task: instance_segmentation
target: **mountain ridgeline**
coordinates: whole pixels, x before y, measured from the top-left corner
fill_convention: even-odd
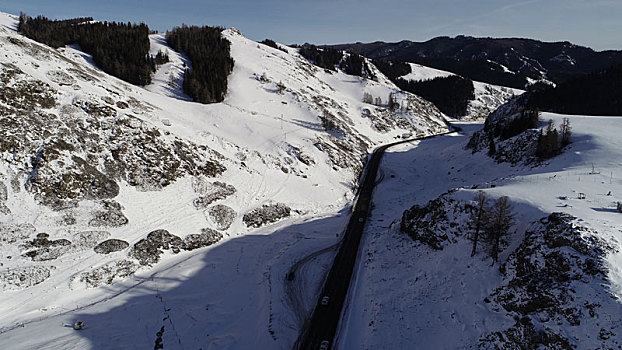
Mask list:
[[[334,49],[352,51],[373,59],[399,60],[411,62],[455,73],[474,80],[499,85],[523,89],[530,79],[546,79],[556,83],[560,83],[578,75],[585,74],[604,69],[616,64],[622,63],[622,51],[605,51],[599,52],[567,42],[543,42],[529,39],[511,38],[477,38],[465,36],[451,37],[438,37],[425,42],[402,41],[395,43],[375,42],[337,45],[329,46]]]
[[[92,55],[93,61],[105,72],[135,85],[147,85],[151,83],[151,73],[155,70],[156,58],[149,56],[149,28],[145,23],[138,24],[110,22],[92,22],[92,18],[80,18],[65,20],[51,20],[42,16],[33,18],[21,13],[19,20],[18,31],[28,37],[42,43],[55,48],[67,45],[79,45],[82,50]]]
[[[206,103],[222,102],[227,91],[227,78],[233,69],[234,61],[230,54],[230,42],[221,35],[223,28],[204,26],[203,27],[182,25],[167,33],[166,39],[169,45],[175,50],[185,53],[191,61],[192,68],[185,71],[183,88],[185,93],[192,97],[195,102]]]

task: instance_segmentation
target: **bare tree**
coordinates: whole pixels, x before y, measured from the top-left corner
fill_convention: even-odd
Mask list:
[[[369,104],[373,104],[373,97],[370,93],[366,92],[365,92],[363,96],[363,102]]]
[[[476,204],[473,211],[471,213],[471,224],[475,231],[473,235],[473,242],[471,256],[475,255],[479,238],[480,231],[486,226],[488,210],[488,200],[487,196],[485,192],[479,189],[475,195],[474,200]]]
[[[570,123],[568,118],[563,118],[562,124],[560,126],[561,143],[561,147],[563,147],[569,144],[570,143],[571,133],[571,128]]]
[[[490,211],[490,215],[487,228],[488,236],[491,242],[491,256],[493,259],[493,263],[498,261],[498,255],[501,237],[507,234],[514,220],[514,214],[512,211],[512,207],[508,201],[508,197],[505,196],[501,197],[495,202]]]

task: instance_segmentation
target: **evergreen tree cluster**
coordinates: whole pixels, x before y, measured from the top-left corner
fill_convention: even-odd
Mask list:
[[[512,119],[506,124],[497,123],[494,128],[493,132],[493,136],[502,138],[500,140],[505,140],[515,136],[529,129],[537,128],[540,120],[540,113],[538,109],[524,109],[519,116]],[[485,124],[485,129],[489,128],[489,124]]]
[[[476,254],[478,243],[483,240],[490,244],[490,255],[495,263],[498,259],[498,255],[501,243],[501,238],[507,234],[514,221],[514,215],[512,207],[508,200],[508,197],[500,197],[491,205],[489,200],[485,192],[480,190],[475,195],[474,200],[475,204],[472,208],[471,214],[470,225],[473,230],[471,237],[473,243],[472,246],[471,256]]]
[[[308,60],[314,62],[318,66],[322,68],[331,70],[336,71],[336,67],[341,61],[343,57],[343,53],[339,51],[327,47],[319,48],[313,45],[304,45],[300,48],[299,53]]]
[[[372,62],[380,71],[392,81],[395,82],[399,78],[406,75],[411,73],[412,69],[410,65],[406,62],[400,61],[390,61],[379,59],[374,59]]]
[[[286,53],[288,53],[288,51],[284,48],[280,47],[276,42],[270,39],[264,39],[264,40],[260,42],[260,43],[273,48],[277,49]]]
[[[529,105],[540,109],[562,114],[595,115],[622,115],[622,65],[617,65],[604,70],[599,71],[583,76],[571,79],[556,86],[533,92],[529,98]]]
[[[541,130],[537,143],[536,155],[540,158],[545,159],[550,158],[558,154],[560,150],[559,135],[558,131],[554,128],[552,119],[551,121],[550,119],[544,132]]]
[[[435,104],[440,111],[450,116],[457,117],[466,115],[469,101],[474,99],[474,87],[472,81],[456,75],[447,77],[440,77],[429,80],[421,81],[409,81],[399,78],[395,82],[397,86],[404,90],[420,96]]]
[[[110,22],[93,22],[91,17],[66,20],[50,20],[46,17],[40,16],[33,18],[22,13],[19,19],[18,30],[27,37],[55,48],[67,45],[76,44],[80,46],[82,50],[92,55],[94,62],[105,72],[136,85],[146,85],[151,83],[151,72],[155,70],[155,64],[156,58],[149,56],[149,28],[145,23],[138,24]]]
[[[358,76],[366,78],[373,78],[373,74],[371,70],[368,66],[364,58],[360,55],[354,52],[350,53],[341,61],[340,66],[341,68],[346,74]]]
[[[193,69],[185,69],[183,89],[195,102],[207,103],[223,102],[227,89],[227,78],[233,69],[234,61],[230,54],[230,42],[221,36],[222,28],[205,26],[201,27],[183,25],[167,33],[166,38],[168,43],[174,50],[183,52],[189,57]]]

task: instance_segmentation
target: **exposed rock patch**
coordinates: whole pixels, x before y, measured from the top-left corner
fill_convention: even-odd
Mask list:
[[[146,238],[141,240],[134,244],[133,248],[130,255],[138,260],[141,265],[151,265],[157,263],[164,252],[162,250],[169,250],[175,254],[179,253],[183,245],[183,241],[180,237],[171,234],[165,230],[155,230],[148,234]]]
[[[200,196],[193,201],[194,206],[198,209],[204,209],[214,202],[220,200],[224,199],[236,193],[237,190],[234,186],[218,181],[212,183],[203,178],[195,178],[192,183],[194,191],[200,195]]]
[[[500,269],[504,276],[504,285],[498,288],[489,297],[517,320],[516,324],[506,330],[489,334],[486,339],[486,343],[493,343],[502,348],[512,348],[518,346],[522,348],[573,349],[580,345],[571,335],[579,334],[581,327],[601,327],[601,333],[618,335],[622,333],[619,322],[612,322],[611,314],[619,315],[622,311],[622,307],[606,287],[608,283],[605,256],[612,248],[587,229],[575,224],[575,218],[565,213],[554,213],[533,225],[526,233],[524,241],[510,256]],[[601,337],[597,344],[603,348],[619,348],[622,343],[614,337]],[[597,304],[594,299],[601,300]]]
[[[122,226],[128,223],[128,220],[125,216],[122,211],[122,206],[118,202],[110,200],[101,201],[101,209],[97,210],[92,213],[93,217],[89,222],[89,226],[102,227],[117,227]]]
[[[0,222],[0,244],[11,244],[28,239],[30,237],[36,233],[36,228],[31,224],[17,224],[19,225],[8,224]]]
[[[289,207],[284,204],[280,203],[274,204],[268,204],[261,207],[255,209],[248,213],[243,216],[243,222],[249,227],[258,228],[267,224],[273,223],[290,216],[291,210]]]
[[[229,207],[224,205],[219,204],[211,207],[205,212],[208,219],[215,223],[218,230],[227,230],[231,225],[235,219],[237,215],[236,211]]]
[[[94,252],[101,254],[107,254],[123,250],[129,247],[129,243],[123,240],[115,239],[109,239],[98,244],[94,248]]]
[[[31,266],[27,267],[23,267],[12,269],[5,269],[0,271],[0,286],[1,290],[21,290],[38,284],[50,277],[50,269],[43,266]]]
[[[223,238],[223,236],[220,232],[207,228],[201,230],[201,234],[190,234],[185,237],[183,243],[183,249],[189,251],[211,245],[217,242]]]
[[[48,239],[49,235],[45,233],[39,233],[34,239],[22,245],[22,249],[31,249],[22,255],[32,259],[32,261],[41,261],[54,260],[68,252],[71,245],[70,241],[66,239],[50,240]]]
[[[122,279],[132,275],[139,267],[139,265],[132,261],[128,260],[121,260],[119,261],[115,261],[91,270],[92,271],[81,273],[79,276],[79,281],[85,284],[86,288],[95,288],[107,284],[111,284],[116,280]]]
[[[97,243],[108,238],[111,234],[106,231],[85,231],[77,233],[73,236],[72,240],[72,244],[74,251],[83,251],[91,249],[95,247]]]

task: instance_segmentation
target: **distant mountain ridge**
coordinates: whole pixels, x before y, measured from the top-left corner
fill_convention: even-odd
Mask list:
[[[560,83],[578,75],[587,74],[622,62],[622,51],[609,50],[600,52],[568,42],[544,42],[532,39],[514,38],[478,38],[467,36],[439,37],[423,42],[415,42],[406,40],[394,43],[379,42],[332,45],[328,46],[336,49],[352,51],[373,59],[399,60],[417,63],[444,70],[450,71],[478,81],[518,88],[524,88],[529,81],[545,79],[556,83]]]

